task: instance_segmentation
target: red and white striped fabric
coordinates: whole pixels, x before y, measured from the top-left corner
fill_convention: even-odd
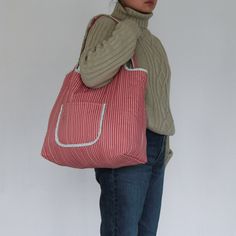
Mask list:
[[[146,145],[146,124],[147,120],[145,106],[145,96],[147,81],[147,71],[143,68],[137,68],[136,63],[135,56],[131,59],[134,68],[129,68],[126,64],[122,66],[111,82],[102,87],[94,89],[85,86],[82,81],[79,68],[77,69],[78,63],[65,77],[62,86],[50,114],[47,130],[43,145],[41,151],[41,155],[46,159],[59,165],[77,168],[115,168],[119,167],[139,164],[147,162]]]

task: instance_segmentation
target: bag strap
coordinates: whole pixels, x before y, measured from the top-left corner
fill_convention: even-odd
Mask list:
[[[82,45],[79,58],[80,59],[82,53],[84,49],[86,41],[88,34],[89,31],[94,24],[97,19],[102,16],[107,16],[111,18],[117,22],[119,23],[120,21],[121,20],[108,14],[99,14],[97,15],[96,15],[89,21],[86,31],[84,39]],[[134,68],[137,67],[137,62],[135,56],[135,54],[133,54],[133,56],[131,58],[132,67]],[[78,69],[79,64],[79,59],[75,66],[74,69]]]

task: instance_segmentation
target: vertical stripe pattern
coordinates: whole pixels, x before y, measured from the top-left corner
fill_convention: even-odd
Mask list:
[[[77,168],[91,168],[104,167],[113,168],[138,164],[147,162],[146,150],[146,125],[147,125],[145,105],[145,95],[147,83],[147,76],[148,72],[145,69],[136,67],[136,61],[134,56],[133,61],[135,68],[130,68],[125,65],[121,66],[118,72],[110,83],[100,88],[92,89],[86,86],[82,81],[80,71],[76,67],[65,75],[63,84],[52,109],[50,115],[46,134],[42,148],[41,155],[46,159],[59,165]]]

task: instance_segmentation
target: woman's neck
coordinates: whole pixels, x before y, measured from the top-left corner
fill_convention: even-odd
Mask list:
[[[149,19],[153,16],[153,13],[143,13],[139,11],[129,7],[125,6],[124,6],[118,1],[117,1],[112,13],[110,14],[115,17],[116,17],[121,20],[125,19],[126,18],[131,18],[135,21],[136,21],[140,28],[146,28],[148,27],[148,23]]]

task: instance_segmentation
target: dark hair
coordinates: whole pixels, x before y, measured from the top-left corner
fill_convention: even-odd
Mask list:
[[[115,2],[120,2],[121,4],[121,1],[119,0],[113,0],[109,1],[112,3],[113,2],[117,3]]]

